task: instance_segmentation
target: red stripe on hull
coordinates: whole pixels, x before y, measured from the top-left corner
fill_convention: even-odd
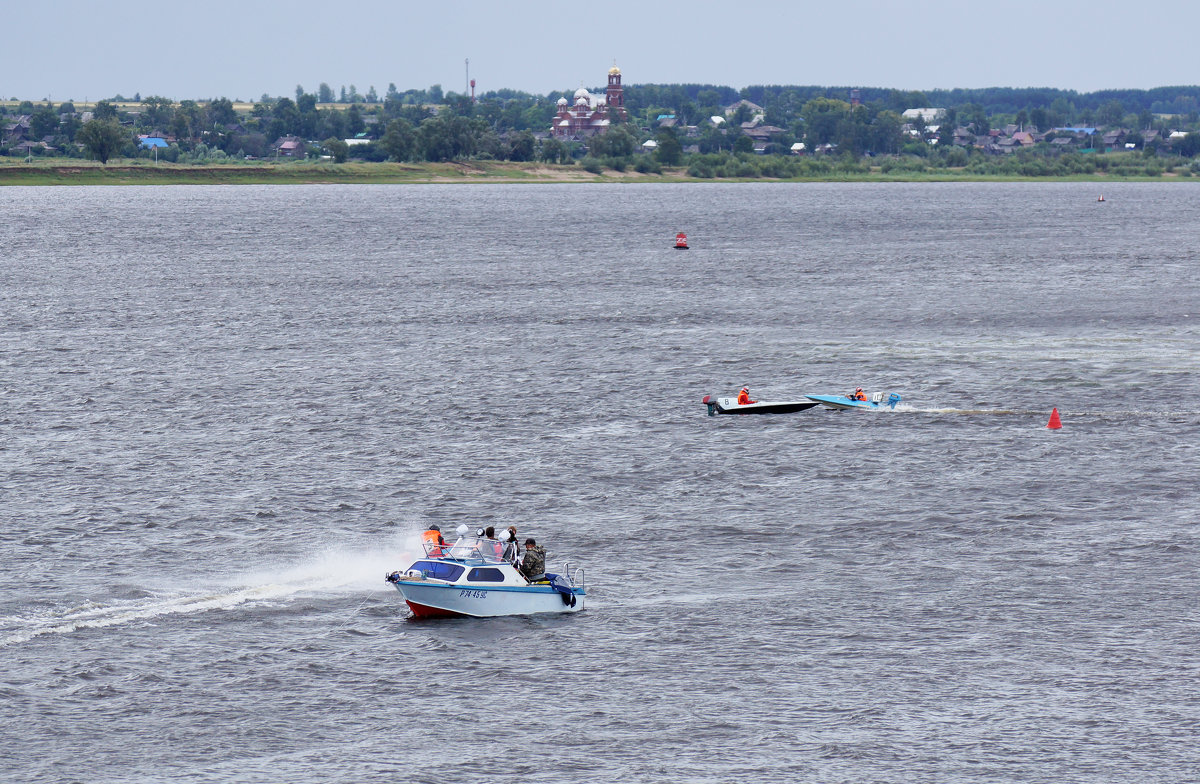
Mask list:
[[[406,602],[412,611],[415,618],[447,618],[468,617],[461,613],[416,603],[406,599]]]

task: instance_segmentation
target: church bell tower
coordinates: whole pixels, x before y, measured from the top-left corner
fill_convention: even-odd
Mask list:
[[[615,118],[625,122],[627,117],[624,105],[623,89],[621,83],[621,71],[615,64],[608,72],[608,83],[606,91],[606,102],[609,112]]]

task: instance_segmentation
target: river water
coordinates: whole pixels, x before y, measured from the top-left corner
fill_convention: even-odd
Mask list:
[[[786,184],[0,188],[0,780],[105,782],[456,781],[1182,782],[1200,780],[1200,219],[1200,184],[1172,183],[1096,184]],[[587,611],[567,616],[416,622],[383,574],[408,565],[419,530],[430,524],[511,525],[587,571]],[[708,418],[699,399],[746,385],[764,400],[865,389],[902,394],[897,411]],[[671,250],[676,231],[688,232],[692,250]],[[1044,427],[1056,407],[1064,428]]]

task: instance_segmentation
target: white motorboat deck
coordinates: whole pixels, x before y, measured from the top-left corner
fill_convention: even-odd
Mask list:
[[[554,612],[577,612],[584,609],[586,591],[582,567],[572,571],[569,563],[565,564],[561,574],[546,573],[544,580],[530,581],[510,562],[499,556],[495,540],[461,538],[452,545],[424,544],[426,554],[405,570],[389,573],[386,578],[401,594],[416,618],[439,617],[487,617]]]

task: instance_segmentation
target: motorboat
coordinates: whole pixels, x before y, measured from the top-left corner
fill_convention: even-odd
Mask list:
[[[545,613],[569,613],[581,611],[585,606],[586,590],[583,568],[572,570],[568,562],[558,574],[546,573],[543,578],[531,582],[509,561],[496,552],[496,541],[478,537],[470,539],[461,536],[453,545],[424,543],[425,554],[405,570],[388,573],[386,578],[400,593],[416,618],[457,617],[488,617]]]
[[[860,409],[875,410],[886,408],[894,409],[902,399],[899,394],[891,393],[885,401],[883,392],[876,392],[867,400],[859,400],[843,395],[807,395],[808,399],[826,408],[838,410]]]
[[[707,407],[709,417],[719,414],[779,414],[803,411],[817,406],[820,402],[809,399],[794,401],[757,401],[739,405],[736,397],[719,397],[712,395],[707,395],[701,400]]]

